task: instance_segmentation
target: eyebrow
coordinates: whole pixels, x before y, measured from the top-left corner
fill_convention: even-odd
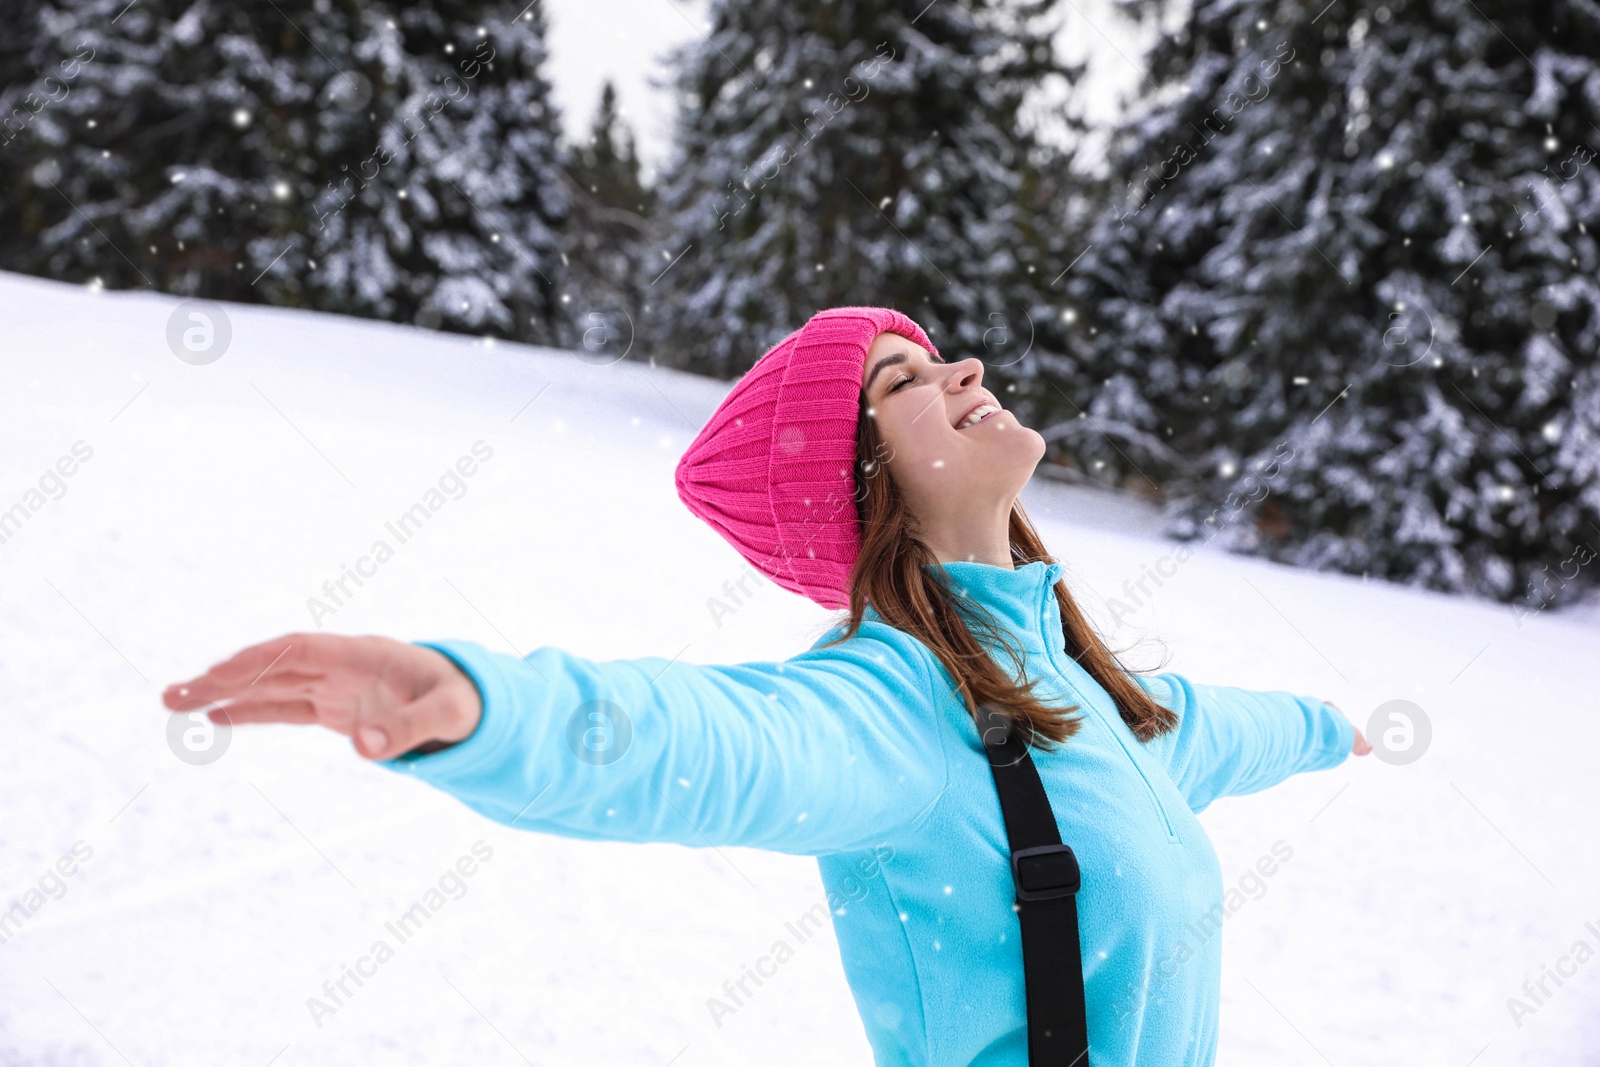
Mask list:
[[[881,371],[889,367],[901,364],[909,361],[911,357],[908,352],[897,352],[882,359],[873,367],[863,391],[870,392],[873,383]],[[930,362],[945,363],[943,357],[935,353],[930,356]]]

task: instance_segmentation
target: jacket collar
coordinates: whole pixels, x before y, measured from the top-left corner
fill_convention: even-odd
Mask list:
[[[974,561],[950,561],[925,568],[950,589],[987,610],[1001,629],[1023,640],[1028,648],[1059,647],[1062,639],[1061,615],[1053,589],[1065,569],[1060,562],[1035,561],[1012,569]]]
[[[989,611],[1003,633],[1020,642],[1029,652],[1039,652],[1061,648],[1063,630],[1061,614],[1053,589],[1065,569],[1059,562],[1035,561],[1013,569],[971,561],[952,561],[925,565],[925,569],[948,588]],[[881,618],[870,603],[865,606],[864,617],[875,620]]]

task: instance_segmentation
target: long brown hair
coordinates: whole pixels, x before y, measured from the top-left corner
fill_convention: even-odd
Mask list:
[[[979,706],[1002,718],[1025,743],[1048,750],[1074,736],[1080,727],[1079,718],[1067,716],[1080,706],[1049,706],[1032,694],[1037,679],[1027,679],[1021,651],[1013,647],[988,613],[954,592],[925,567],[939,562],[920,535],[916,519],[892,477],[881,477],[892,456],[862,398],[858,421],[855,484],[862,547],[851,571],[847,628],[829,645],[855,636],[869,602],[884,622],[917,638],[933,652],[948,671],[976,722]],[[1149,741],[1177,727],[1179,717],[1154,699],[1130,677],[1081,612],[1062,578],[1053,586],[1063,622],[1063,646],[1112,697],[1123,720],[1141,741]],[[1014,567],[1036,561],[1054,562],[1018,501],[1009,516],[1008,535]],[[1004,648],[1014,665],[1008,675],[974,635],[973,627],[996,648]]]

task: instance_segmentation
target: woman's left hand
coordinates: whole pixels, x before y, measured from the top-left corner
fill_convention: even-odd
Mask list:
[[[1354,740],[1351,752],[1357,756],[1370,754],[1372,750],[1370,745],[1365,739],[1359,728],[1354,728]],[[1330,701],[1323,700],[1325,703],[1343,712],[1337,705]]]

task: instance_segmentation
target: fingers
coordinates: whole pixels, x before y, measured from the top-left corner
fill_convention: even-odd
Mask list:
[[[260,701],[247,704],[235,704],[210,713],[214,721],[225,722],[235,725],[246,723],[274,723],[315,724],[320,721],[313,703],[308,699],[302,698],[279,701]]]
[[[1359,756],[1371,753],[1372,749],[1359,729],[1354,727],[1354,736],[1351,750],[1352,754]],[[1340,711],[1341,715],[1345,715],[1341,709],[1331,701],[1324,700],[1323,703]]]
[[[172,699],[164,699],[169,709],[177,714],[205,713],[215,722],[233,724],[252,722],[314,723],[320,721],[316,689],[308,685],[263,685],[258,689],[247,689],[242,696],[207,701],[192,696],[176,697],[177,687],[171,689]]]
[[[233,696],[264,678],[282,671],[304,672],[309,663],[308,655],[315,640],[330,635],[310,635],[295,633],[281,636],[243,649],[193,679],[169,685],[162,695],[163,704],[175,711],[180,703],[197,701],[206,703]]]
[[[429,750],[465,738],[475,729],[482,708],[475,685],[446,657],[435,651],[386,638],[322,634],[292,633],[247,647],[193,679],[169,686],[162,694],[163,705],[176,712],[206,711],[218,722],[319,724],[351,738],[358,753],[369,759],[388,759],[428,744]]]

